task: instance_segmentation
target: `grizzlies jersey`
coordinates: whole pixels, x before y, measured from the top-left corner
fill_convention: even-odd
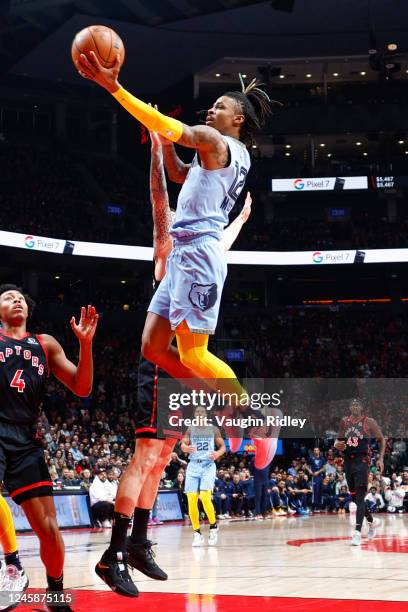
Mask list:
[[[366,415],[356,419],[350,416],[343,418],[344,437],[346,444],[346,448],[344,452],[346,457],[349,455],[360,454],[368,455],[371,451],[370,443],[371,435],[367,421]]]
[[[196,452],[190,455],[190,462],[199,461],[213,461],[209,458],[209,454],[215,450],[214,437],[214,426],[202,427],[196,427],[192,426],[190,432],[190,444],[196,447]]]
[[[229,213],[233,207],[244,185],[250,166],[250,159],[249,154],[244,144],[232,137],[224,136],[229,148],[230,156],[230,162],[227,167],[216,170],[206,170],[199,163],[198,153],[194,158],[189,171],[178,198],[176,217],[170,233],[175,239],[193,238],[206,235],[213,236],[220,241],[223,230],[229,221]]]
[[[311,456],[309,460],[309,465],[312,472],[317,472],[323,468],[326,462],[323,456],[315,457],[317,456]],[[320,473],[319,477],[323,477],[324,473]]]
[[[0,420],[19,425],[31,425],[36,423],[39,415],[39,408],[43,398],[47,377],[49,372],[47,355],[39,337],[27,332],[24,337],[18,340],[11,337],[0,328]]]

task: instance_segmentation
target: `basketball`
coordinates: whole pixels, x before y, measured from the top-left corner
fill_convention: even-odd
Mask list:
[[[107,26],[99,25],[93,25],[86,28],[77,33],[72,43],[71,52],[72,59],[75,65],[81,53],[85,54],[88,58],[91,51],[94,51],[100,63],[106,68],[110,68],[114,65],[117,55],[120,54],[120,64],[123,64],[125,57],[125,49],[122,40],[116,32]]]

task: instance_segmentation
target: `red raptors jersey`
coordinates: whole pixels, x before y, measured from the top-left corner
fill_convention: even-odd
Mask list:
[[[16,424],[32,425],[36,423],[39,413],[39,407],[44,395],[46,380],[49,373],[47,355],[38,336],[28,333],[20,340],[13,339],[0,328],[0,420]]]

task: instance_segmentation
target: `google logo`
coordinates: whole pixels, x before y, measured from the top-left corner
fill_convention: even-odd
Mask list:
[[[313,262],[317,264],[320,264],[323,260],[323,256],[320,251],[316,251],[315,253],[314,251],[312,258],[313,256]]]
[[[297,190],[302,190],[304,187],[305,186],[303,180],[301,179],[295,179],[294,182],[294,188]]]
[[[34,237],[30,235],[27,235],[25,239],[25,246],[30,249],[34,247],[35,243]]]

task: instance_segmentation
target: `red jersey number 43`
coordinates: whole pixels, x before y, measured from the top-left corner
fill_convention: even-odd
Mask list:
[[[10,384],[11,387],[17,389],[19,393],[23,393],[26,385],[25,381],[21,378],[23,371],[24,370],[17,370]]]

